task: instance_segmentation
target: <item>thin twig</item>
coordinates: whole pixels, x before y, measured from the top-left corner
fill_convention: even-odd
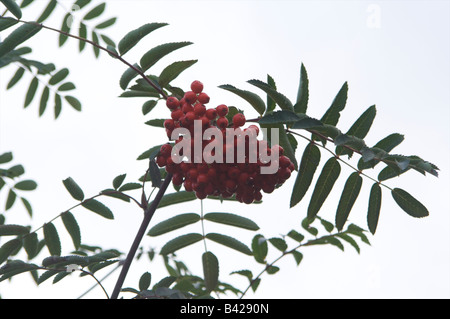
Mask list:
[[[122,269],[111,296],[111,299],[117,299],[122,286],[134,257],[142,239],[151,220],[166,190],[172,179],[172,175],[168,174],[165,179],[160,188],[157,194],[149,207],[145,211],[143,220],[128,253],[124,263]]]

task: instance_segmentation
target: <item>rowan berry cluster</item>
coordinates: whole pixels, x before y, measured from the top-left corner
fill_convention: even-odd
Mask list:
[[[238,201],[248,204],[262,199],[262,192],[269,193],[282,184],[291,176],[294,166],[288,157],[283,154],[283,149],[280,145],[269,146],[265,140],[257,140],[256,136],[260,133],[257,125],[251,125],[246,128],[241,128],[247,123],[244,114],[238,113],[233,116],[230,124],[227,116],[229,109],[224,103],[214,108],[208,108],[204,105],[210,101],[209,96],[203,92],[203,85],[199,80],[191,83],[191,91],[186,92],[181,100],[173,96],[167,98],[166,105],[171,111],[171,118],[164,121],[164,125],[168,138],[175,140],[175,145],[183,141],[184,136],[173,138],[172,134],[176,128],[185,128],[194,136],[195,121],[197,121],[197,127],[201,126],[202,133],[211,128],[217,128],[220,134],[205,140],[191,139],[191,154],[194,154],[195,143],[200,143],[202,150],[209,145],[212,150],[209,157],[214,157],[214,162],[202,153],[202,158],[190,159],[186,161],[176,162],[172,153],[172,147],[169,143],[162,146],[156,160],[157,164],[173,175],[173,184],[177,186],[183,185],[186,191],[194,191],[198,199],[203,199],[210,195],[228,198],[234,195]],[[273,164],[258,158],[253,162],[250,151],[260,155],[262,150],[268,155],[279,153]],[[261,174],[262,166],[277,165],[274,174]],[[227,138],[227,129],[233,129],[234,134],[232,146]],[[233,151],[232,161],[226,154]],[[218,150],[222,151],[219,157],[216,156]],[[244,151],[238,152],[239,147],[243,147]],[[238,160],[239,155],[245,157]],[[251,140],[252,135],[255,139]]]

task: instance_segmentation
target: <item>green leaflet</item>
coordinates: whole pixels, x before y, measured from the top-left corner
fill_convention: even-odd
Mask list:
[[[57,119],[60,115],[62,108],[62,100],[61,95],[60,95],[56,93],[54,97],[55,106],[54,107],[54,118]]]
[[[31,233],[26,236],[24,236],[23,243],[24,248],[27,254],[29,260],[35,257],[39,251],[38,247],[39,243],[38,237],[36,233]]]
[[[52,76],[49,81],[48,83],[51,85],[55,85],[59,83],[65,79],[69,74],[69,70],[67,68],[63,68]]]
[[[64,17],[63,20],[62,25],[60,29],[61,31],[66,33],[70,33],[71,23],[69,23],[69,19],[72,17],[71,13],[67,13]],[[64,33],[60,33],[59,36],[59,41],[58,43],[59,47],[62,47],[69,37],[65,34]]]
[[[101,3],[95,7],[90,11],[83,17],[83,20],[90,20],[95,18],[101,15],[104,11],[106,7],[106,3]]]
[[[368,227],[371,233],[375,234],[378,222],[381,206],[381,204],[382,194],[380,185],[378,183],[374,183],[371,189],[369,200],[368,212],[367,217],[367,221]]]
[[[76,110],[79,111],[81,111],[82,107],[81,102],[76,98],[72,96],[66,95],[68,96],[65,96],[66,101]]]
[[[21,240],[17,239],[13,239],[9,241],[4,243],[0,248],[0,264],[1,264],[7,260],[9,256],[21,246]]]
[[[25,108],[30,105],[35,95],[39,84],[39,79],[38,81],[37,77],[33,77],[32,81],[31,81],[25,97],[25,99],[24,108]]]
[[[9,82],[7,86],[7,90],[11,88],[16,84],[17,84],[19,80],[23,77],[25,70],[24,68],[20,67],[18,69]]]
[[[321,123],[328,124],[334,126],[337,124],[340,116],[340,112],[345,108],[346,102],[347,100],[348,86],[347,82],[345,82],[336,96],[331,105],[324,115],[321,119]]]
[[[82,190],[74,180],[70,177],[66,178],[68,179],[63,180],[63,183],[65,187],[70,194],[73,198],[79,201],[82,201],[84,198],[84,194]]]
[[[99,24],[94,27],[96,29],[104,29],[109,27],[115,24],[115,23],[117,19],[116,17],[113,17]]]
[[[369,131],[372,124],[376,115],[376,109],[375,105],[372,105],[358,118],[345,135],[353,136],[360,139],[364,139]],[[338,146],[336,149],[336,153],[340,155],[351,155],[352,151],[346,148]]]
[[[140,60],[140,64],[141,68],[145,71],[147,70],[155,64],[162,58],[168,54],[176,50],[189,45],[194,44],[191,42],[176,42],[172,43],[166,43],[153,48],[143,55]]]
[[[200,219],[200,215],[193,213],[184,213],[186,214],[181,214],[163,221],[152,227],[146,235],[153,236],[158,236],[166,233],[186,226],[198,222]]]
[[[61,254],[61,244],[58,233],[55,226],[51,223],[45,223],[43,227],[44,237],[45,243],[49,251],[52,256],[60,256]]]
[[[115,190],[116,190],[121,186],[125,179],[126,178],[126,174],[121,174],[114,178],[112,183]]]
[[[268,95],[267,96],[267,108],[266,113],[270,113],[275,109],[276,105],[275,101]],[[267,75],[267,83],[272,89],[276,90],[276,84],[273,78],[269,75]]]
[[[213,241],[228,247],[236,250],[247,255],[252,255],[252,253],[250,249],[244,244],[236,239],[229,236],[216,233],[207,233],[205,237]]]
[[[165,68],[160,74],[158,82],[161,87],[165,87],[172,81],[176,78],[185,70],[197,62],[199,60],[188,60],[186,61],[178,61],[173,63]]]
[[[281,238],[273,237],[274,238],[269,238],[268,241],[276,248],[282,252],[286,251],[288,247],[286,242],[285,240]]]
[[[80,38],[85,39],[87,38],[87,25],[82,22],[80,22],[79,28],[79,32],[78,34]],[[79,51],[82,52],[86,46],[86,42],[84,41],[79,41]]]
[[[76,250],[80,247],[81,243],[81,234],[79,226],[75,218],[72,213],[68,212],[64,212],[61,216],[63,223],[71,238],[73,243]]]
[[[29,228],[24,226],[18,225],[14,225],[8,224],[10,225],[0,225],[0,236],[15,236],[24,235],[29,233]]]
[[[129,67],[122,75],[119,82],[120,86],[123,90],[126,90],[128,86],[132,79],[134,79],[138,74],[133,68]],[[133,66],[137,69],[142,71],[137,63],[133,64]]]
[[[4,164],[9,162],[13,160],[13,156],[12,152],[6,152],[0,155],[0,164]]]
[[[293,112],[289,110],[280,110],[282,111],[277,111],[269,113],[265,115],[260,119],[258,123],[261,125],[262,124],[286,124],[291,123],[291,124],[301,120],[303,119]]]
[[[46,109],[49,98],[50,90],[48,86],[46,86],[43,91],[42,95],[41,96],[39,107],[39,116],[42,116],[44,113]]]
[[[146,290],[150,287],[151,281],[151,274],[148,272],[146,272],[142,274],[139,280],[139,290],[141,291]]]
[[[341,168],[339,163],[336,158],[332,157],[325,164],[319,177],[317,182],[310,202],[308,207],[308,211],[307,215],[310,220],[314,219],[321,207],[324,202],[328,196],[332,188],[340,173]]]
[[[213,291],[217,286],[218,282],[219,272],[219,263],[217,257],[211,252],[208,251],[202,254],[202,261],[204,277],[206,290],[209,292]]]
[[[248,102],[260,115],[264,114],[266,107],[264,102],[257,94],[244,90],[237,89],[237,88],[231,85],[220,85],[219,88],[229,91],[239,96]]]
[[[344,225],[348,218],[350,212],[359,194],[362,184],[362,178],[357,171],[350,175],[345,184],[338,206],[336,214],[336,219],[335,223],[338,230],[341,231]]]
[[[265,264],[266,262],[265,260],[268,252],[268,248],[267,241],[264,237],[263,235],[257,234],[252,240],[252,244],[251,244],[253,255],[256,261],[259,263]]]
[[[393,198],[400,207],[408,214],[413,217],[420,218],[425,217],[429,215],[427,208],[407,192],[402,189],[398,188],[394,188],[391,193]]]
[[[249,80],[247,82],[259,88],[265,92],[275,103],[279,105],[282,110],[288,110],[293,111],[294,109],[292,103],[287,97],[280,93],[276,91],[273,87],[266,83],[259,80]]]
[[[194,192],[180,191],[178,192],[164,195],[161,200],[158,206],[158,208],[160,208],[189,201],[196,200],[197,198]]]
[[[213,213],[208,213],[204,215],[204,219],[207,220],[218,223],[233,226],[242,228],[254,231],[259,230],[259,226],[256,223],[249,219],[235,214],[227,213],[221,213],[211,212]]]
[[[18,23],[18,21],[16,19],[8,17],[4,17],[0,19],[0,31],[6,30],[8,28]]]
[[[31,180],[24,180],[19,182],[14,185],[14,188],[25,191],[31,191],[36,189],[37,188],[37,184],[35,181]]]
[[[46,8],[44,10],[41,15],[37,20],[38,23],[43,23],[52,13],[56,7],[57,3],[57,1],[55,0],[51,0],[48,4]]]
[[[17,197],[17,195],[11,188],[8,193],[8,194],[5,205],[5,211],[9,210],[13,205],[14,204]]]
[[[0,0],[6,7],[17,19],[21,19],[22,15],[22,13],[20,8],[18,4],[17,4],[15,0]]]
[[[193,244],[203,239],[203,235],[196,233],[191,233],[184,235],[175,238],[175,239],[171,240],[164,245],[161,249],[160,254],[163,255],[167,255],[172,253],[178,250]]]
[[[126,34],[119,42],[118,47],[119,51],[122,56],[137,44],[141,40],[147,35],[153,31],[161,27],[168,25],[167,23],[150,23],[142,26]]]
[[[290,203],[291,208],[301,201],[304,196],[309,188],[316,170],[320,162],[321,154],[319,149],[314,143],[309,143],[306,147],[301,160],[299,171],[296,178],[291,196]]]
[[[87,209],[92,211],[107,219],[114,219],[114,216],[111,210],[106,206],[100,202],[94,199],[89,199],[82,203],[82,206]]]
[[[309,92],[308,85],[309,87],[309,82],[306,70],[303,63],[301,64],[300,77],[300,81],[297,96],[297,101],[295,105],[294,106],[294,111],[297,113],[302,113],[302,114],[306,113],[309,96]]]
[[[17,28],[3,40],[0,44],[0,57],[1,57],[13,50],[18,46],[33,36],[41,30],[43,26],[32,24],[23,24]]]

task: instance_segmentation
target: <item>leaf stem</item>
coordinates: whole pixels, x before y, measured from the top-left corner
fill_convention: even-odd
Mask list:
[[[29,24],[39,26],[45,29],[59,33],[67,36],[87,43],[97,48],[106,52],[111,56],[117,59],[132,69],[138,74],[152,87],[160,94],[162,95],[164,99],[167,99],[167,94],[150,80],[141,70],[130,63],[124,59],[114,50],[114,51],[104,47],[92,41],[69,33],[64,31],[47,26],[40,23],[20,20],[21,19],[16,19],[17,21],[25,24]]]
[[[172,179],[172,175],[168,174],[161,185],[159,190],[151,204],[144,212],[144,217],[140,227],[131,246],[123,265],[122,269],[111,296],[111,299],[117,299],[122,286],[135,255],[137,250],[149,224],[164,194]]]

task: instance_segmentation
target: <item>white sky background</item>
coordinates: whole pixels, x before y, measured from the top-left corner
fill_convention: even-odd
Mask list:
[[[105,32],[117,41],[127,32],[149,22],[166,22],[171,24],[153,33],[125,56],[133,63],[152,47],[165,42],[190,41],[195,43],[166,57],[152,69],[155,75],[173,61],[199,58],[199,62],[175,80],[174,84],[188,89],[192,80],[201,80],[211,98],[210,107],[223,103],[244,109],[249,118],[257,114],[244,100],[216,87],[227,83],[258,93],[262,92],[245,82],[250,79],[266,80],[267,73],[274,78],[280,91],[295,101],[301,63],[305,63],[310,83],[309,116],[322,117],[345,80],[349,82],[349,98],[338,125],[344,132],[372,103],[377,105],[377,116],[366,140],[369,145],[394,132],[405,134],[405,140],[394,153],[420,156],[441,168],[439,179],[412,172],[386,182],[390,186],[406,189],[429,209],[430,217],[414,220],[396,205],[387,189],[383,189],[383,202],[377,234],[369,237],[372,247],[361,243],[361,255],[346,243],[344,253],[334,247],[306,247],[300,268],[289,255],[277,264],[282,270],[274,276],[264,275],[256,294],[249,293],[247,297],[264,298],[450,298],[449,169],[450,5],[449,1],[108,1],[107,11],[94,25],[113,16],[119,17],[117,24]],[[119,79],[126,67],[103,54],[99,60],[94,59],[91,47],[81,54],[77,53],[78,43],[71,38],[62,50],[57,48],[57,35],[44,30],[29,42],[39,60],[55,63],[58,68],[70,67],[69,79],[78,85],[75,94],[83,103],[83,112],[77,113],[66,104],[58,121],[53,120],[52,102],[42,118],[38,119],[38,97],[28,109],[23,110],[23,100],[30,78],[21,79],[20,85],[9,91],[4,90],[15,69],[2,69],[0,75],[0,153],[13,150],[15,162],[25,165],[27,178],[36,179],[40,188],[26,196],[34,207],[33,229],[75,204],[61,182],[70,175],[82,187],[87,197],[109,187],[114,176],[127,172],[127,182],[135,181],[145,172],[147,161],[135,161],[143,151],[166,140],[163,131],[144,125],[147,119],[169,117],[169,112],[161,104],[147,116],[142,117],[141,108],[145,98],[119,99]],[[282,188],[269,195],[264,194],[264,205],[222,204],[215,201],[204,201],[205,211],[222,211],[242,214],[255,220],[267,238],[287,233],[292,228],[301,231],[300,223],[305,215],[312,188],[297,207],[289,210],[289,200],[295,175]],[[131,204],[109,199],[103,199],[115,214],[115,221],[109,221],[83,209],[73,211],[80,224],[83,242],[127,252],[141,220],[141,211]],[[25,273],[9,283],[0,283],[0,293],[3,298],[76,298],[94,283],[91,278],[72,276],[55,285],[49,280],[38,288]],[[208,248],[220,258],[220,280],[230,282],[243,289],[248,285],[244,277],[227,275],[233,270],[250,269],[256,274],[262,269],[251,258],[208,241]],[[343,164],[341,176],[318,215],[333,221],[341,190],[351,170]],[[143,271],[151,271],[154,282],[167,274],[158,262],[149,264],[144,260],[133,265],[124,286],[136,286]],[[363,188],[348,220],[366,228],[367,201],[372,182],[364,177]],[[201,275],[202,242],[179,252],[179,256],[197,274]],[[152,224],[182,212],[199,212],[201,202],[197,201],[158,210]],[[220,232],[234,236],[249,245],[254,232],[206,223],[206,232]],[[178,234],[201,231],[199,223],[157,239],[145,237],[142,245],[157,247]],[[8,223],[29,223],[26,212],[17,202],[14,209],[6,213]],[[47,1],[36,1],[25,13],[24,19],[35,20]],[[63,243],[63,254],[69,254],[73,247],[61,223],[56,221]],[[60,7],[45,24],[60,28],[63,12]],[[115,282],[117,273],[104,283],[110,294]],[[100,289],[95,289],[88,297],[105,298]],[[274,260],[279,255],[273,248],[267,260]],[[306,144],[299,139],[298,159]],[[330,154],[322,151],[322,165]],[[4,203],[6,192],[1,193],[0,203]],[[379,173],[368,171],[374,178]]]

